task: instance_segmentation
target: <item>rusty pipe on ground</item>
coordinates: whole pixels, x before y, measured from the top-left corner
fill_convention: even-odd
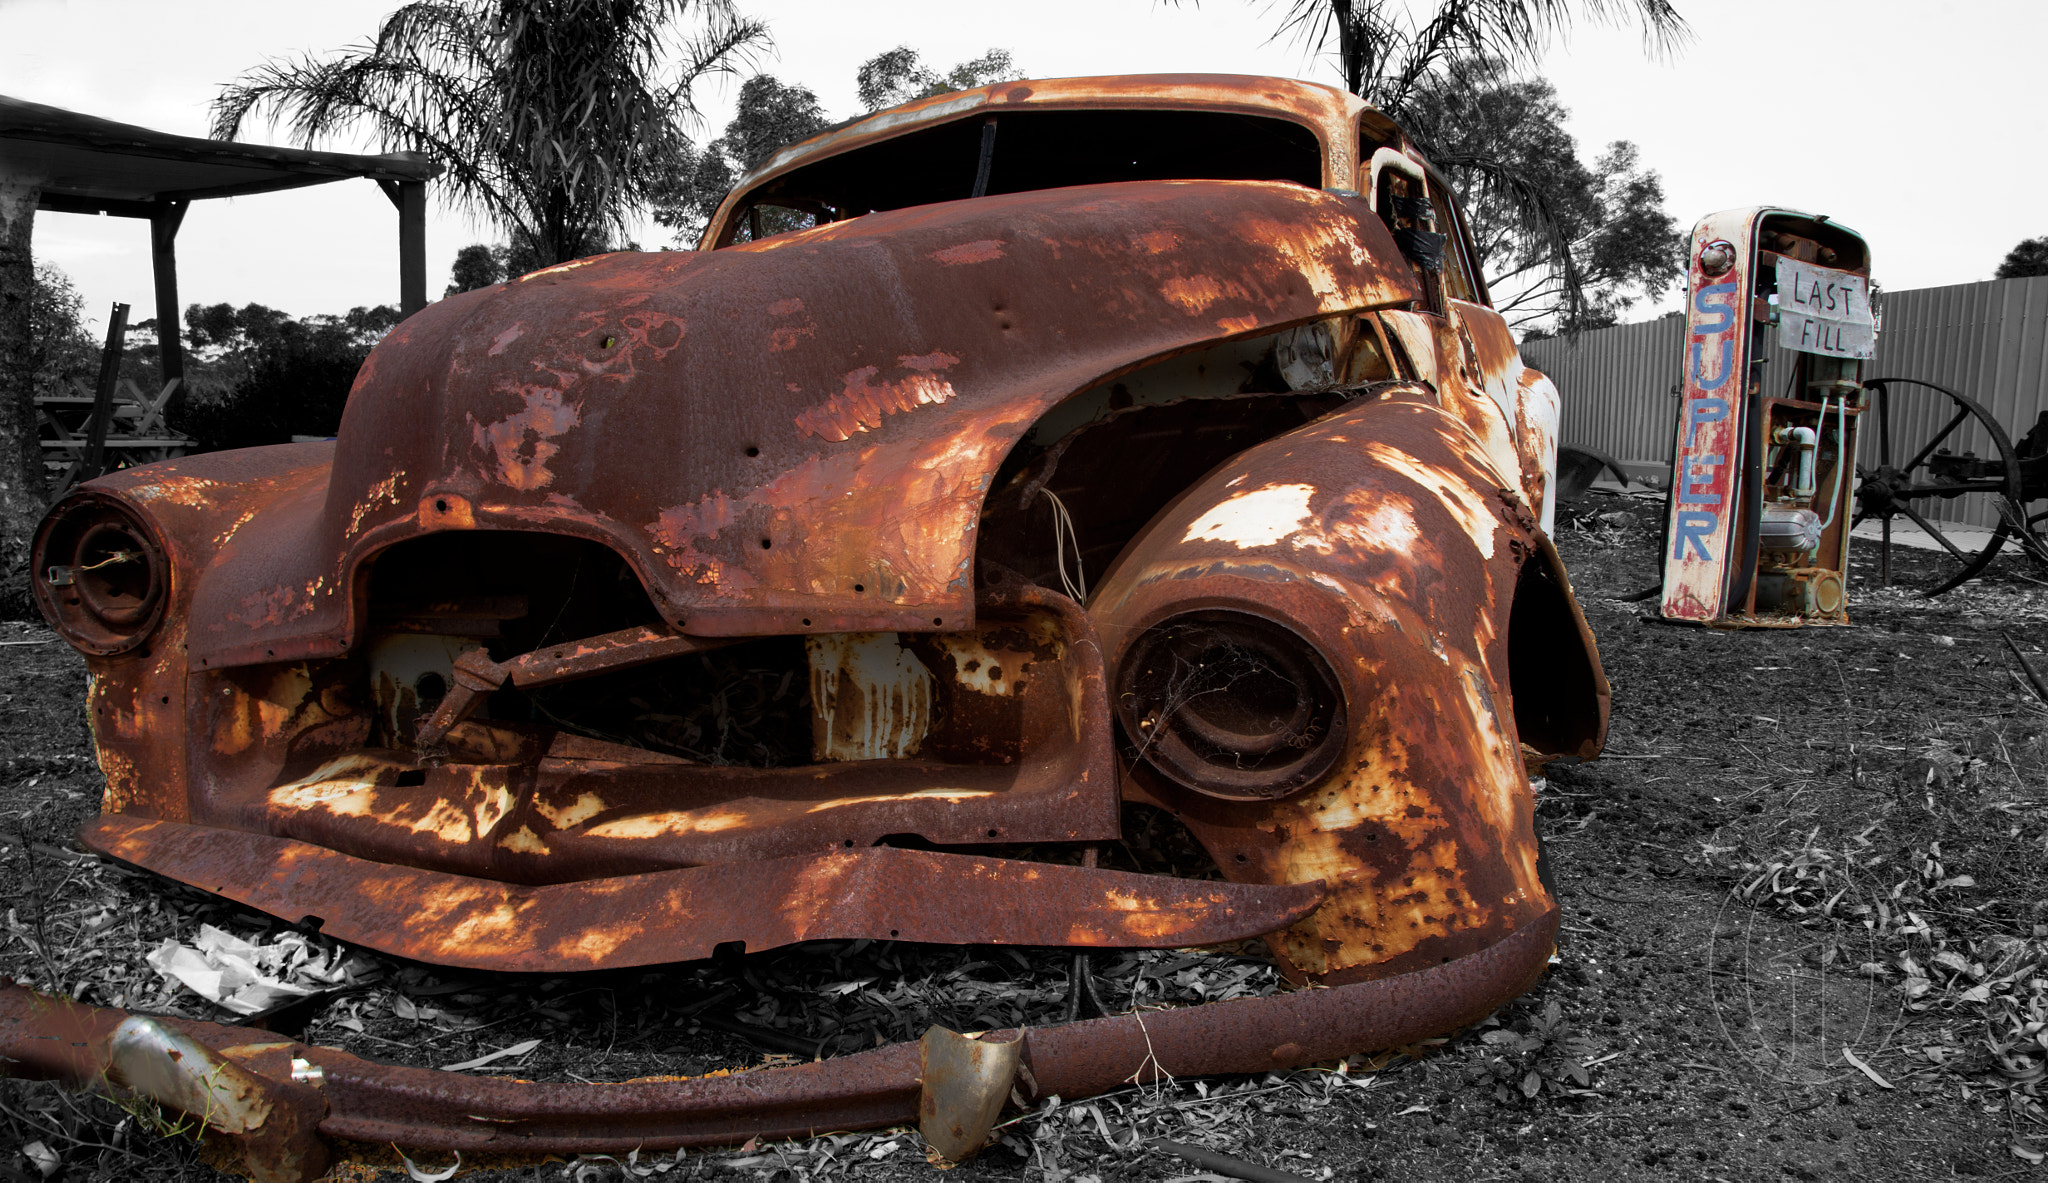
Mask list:
[[[913,1123],[920,1108],[920,1046],[912,1042],[812,1063],[685,1080],[646,1080],[594,1085],[487,1079],[370,1061],[336,1049],[288,1042],[253,1042],[249,1029],[161,1017],[154,1022],[234,1064],[275,1097],[325,1103],[317,1128],[321,1137],[414,1149],[532,1156],[717,1145]],[[1474,1023],[1529,988],[1544,970],[1559,917],[1554,909],[1496,944],[1462,959],[1391,978],[1107,1018],[987,1037],[1020,1041],[1033,1093],[1075,1099],[1172,1076],[1248,1073],[1285,1069],[1399,1045]],[[115,1032],[129,1016],[120,1010],[90,1007],[0,983],[0,1072],[90,1085],[107,1080]],[[157,1100],[176,1106],[176,1093]]]

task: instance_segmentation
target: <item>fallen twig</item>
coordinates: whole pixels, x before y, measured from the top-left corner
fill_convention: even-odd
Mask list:
[[[2002,631],[2001,635],[2013,654],[2017,658],[2029,684],[2043,703],[2048,703],[2048,688],[2025,655],[2009,635]]]
[[[1244,1180],[1248,1183],[1305,1183],[1308,1177],[1268,1167],[1197,1146],[1176,1142],[1161,1138],[1146,1139],[1146,1144],[1152,1148],[1183,1159],[1205,1169]]]

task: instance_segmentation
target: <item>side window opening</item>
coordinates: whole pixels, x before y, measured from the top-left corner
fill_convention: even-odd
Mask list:
[[[736,219],[736,231],[732,239],[734,243],[757,241],[772,236],[808,229],[834,220],[829,210],[809,210],[766,203],[756,203],[747,208],[744,214]]]
[[[1407,259],[1423,292],[1422,310],[1440,315],[1445,312],[1444,272],[1447,237],[1438,222],[1437,209],[1420,166],[1395,150],[1383,147],[1374,152],[1370,163],[1373,207],[1387,226],[1400,253]]]
[[[1453,194],[1433,175],[1403,153],[1398,144],[1361,136],[1361,158],[1369,163],[1363,167],[1359,188],[1370,195],[1375,210],[1382,216],[1403,253],[1416,269],[1425,290],[1425,310],[1441,313],[1445,299],[1484,304],[1488,301],[1470,246],[1470,240]]]
[[[1473,278],[1470,261],[1465,257],[1464,240],[1456,208],[1451,196],[1433,177],[1428,183],[1429,195],[1437,230],[1445,236],[1442,254],[1442,273],[1446,297],[1470,303],[1480,303],[1479,287]]]

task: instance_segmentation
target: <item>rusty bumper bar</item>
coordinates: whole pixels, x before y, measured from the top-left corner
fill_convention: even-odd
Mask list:
[[[862,938],[956,944],[1174,948],[1255,937],[1301,920],[1323,901],[1321,884],[1237,884],[947,853],[880,847],[678,869],[551,885],[519,885],[365,860],[289,838],[105,814],[84,826],[82,837],[92,849],[293,922],[317,916],[323,934],[390,954],[454,967],[513,972],[613,969],[705,958],[720,944],[739,940],[751,952],[809,940]]]
[[[335,1049],[261,1040],[264,1033],[200,1022],[162,1018],[153,1022],[235,1065],[280,1097],[270,1111],[304,1115],[309,1082],[324,1110],[316,1129],[325,1138],[434,1150],[538,1155],[723,1144],[914,1122],[920,1105],[920,1047],[912,1042],[804,1065],[707,1078],[586,1085],[490,1079],[375,1063]],[[1480,953],[1394,978],[1082,1022],[1024,1032],[1022,1056],[1037,1096],[1084,1097],[1163,1076],[1263,1072],[1399,1045],[1473,1023],[1529,988],[1544,969],[1558,921],[1554,910]],[[10,984],[0,987],[0,1071],[86,1083],[107,1078],[136,1090],[149,1087],[113,1064],[114,1036],[130,1016],[38,994]],[[290,1162],[257,1163],[266,1126],[245,1121],[238,1136],[260,1176],[292,1179]],[[178,1107],[182,1097],[169,1089],[158,1101]]]

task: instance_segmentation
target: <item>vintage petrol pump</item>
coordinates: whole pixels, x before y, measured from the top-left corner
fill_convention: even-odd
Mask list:
[[[1715,213],[1697,223],[1689,244],[1688,322],[1663,560],[1662,613],[1666,619],[1732,627],[1846,623],[1845,594],[1857,424],[1864,405],[1862,367],[1874,344],[1875,323],[1869,298],[1869,253],[1862,237],[1826,218],[1764,207]],[[1778,364],[1767,367],[1767,342],[1773,332],[1781,350]]]

